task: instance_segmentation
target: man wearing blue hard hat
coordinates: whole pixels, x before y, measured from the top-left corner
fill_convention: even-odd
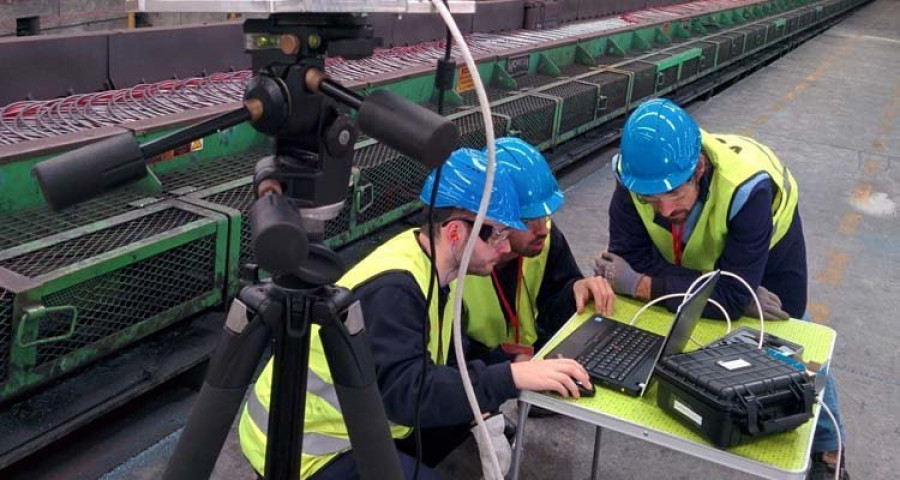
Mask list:
[[[345,274],[337,284],[351,289],[361,304],[377,374],[379,387],[406,478],[412,478],[416,463],[407,443],[398,441],[410,436],[415,425],[420,383],[423,387],[418,422],[423,432],[425,465],[434,465],[441,457],[429,451],[428,444],[443,443],[442,456],[467,435],[473,421],[457,367],[448,365],[452,325],[448,304],[464,247],[470,235],[479,236],[467,272],[487,276],[504,253],[509,252],[510,229],[523,229],[513,182],[502,169],[497,169],[485,222],[478,232],[471,231],[486,179],[486,158],[477,150],[463,149],[455,151],[444,165],[431,218],[421,228],[409,229],[388,240]],[[356,478],[358,474],[341,410],[320,341],[318,326],[312,325],[301,472],[301,478],[326,479]],[[467,363],[478,401],[486,413],[497,411],[501,403],[518,396],[519,390],[555,391],[565,396],[579,396],[576,380],[589,385],[587,372],[573,360],[559,359],[512,364],[508,362],[490,365],[478,360]],[[240,419],[239,432],[242,450],[257,472],[264,472],[272,364],[270,360],[256,384]],[[430,251],[432,238],[437,278],[430,304],[426,304],[432,269]],[[429,201],[436,176],[433,171],[426,181],[420,199]],[[428,466],[419,472],[422,479],[438,478]],[[430,443],[426,434],[434,435],[439,441]],[[423,363],[422,351],[429,352]]]
[[[807,272],[805,242],[798,207],[798,186],[793,176],[770,149],[749,138],[735,135],[710,134],[702,130],[688,113],[667,99],[654,99],[641,104],[627,120],[622,133],[621,149],[612,164],[618,182],[609,207],[609,249],[595,261],[595,273],[607,277],[616,292],[647,301],[667,294],[684,292],[699,275],[717,268],[737,274],[756,290],[766,320],[805,317],[807,297]],[[814,440],[811,478],[833,478],[838,446],[838,432],[825,416],[819,418]],[[735,279],[723,276],[711,297],[722,304],[732,318],[759,315],[749,291]],[[829,373],[824,399],[840,422],[834,382]],[[721,319],[721,313],[709,305],[703,315]],[[681,301],[672,299],[667,305],[673,312]]]
[[[603,277],[584,277],[561,230],[550,221],[550,216],[563,205],[564,195],[543,155],[526,141],[506,136],[495,141],[497,164],[507,171],[514,185],[519,201],[520,216],[527,229],[511,231],[509,238],[511,251],[503,254],[490,276],[468,278],[464,296],[469,315],[467,335],[489,351],[500,348],[509,359],[528,360],[576,311],[581,312],[592,299],[596,312],[611,315],[615,293]]]

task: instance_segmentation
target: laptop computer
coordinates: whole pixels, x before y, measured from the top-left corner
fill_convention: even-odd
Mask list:
[[[661,357],[682,352],[690,337],[720,276],[718,271],[704,282],[680,307],[666,337],[597,315],[579,327],[544,358],[574,358],[585,367],[594,383],[634,396],[642,396],[647,388],[656,364]]]

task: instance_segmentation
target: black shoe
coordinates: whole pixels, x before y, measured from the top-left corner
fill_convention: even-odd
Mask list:
[[[542,418],[551,417],[559,415],[559,413],[554,411],[548,410],[544,408],[536,406],[531,406],[529,410],[528,417],[531,418]]]
[[[835,477],[835,469],[837,457],[837,451],[832,452],[814,453],[812,457],[812,462],[808,477],[809,480],[833,480]],[[839,480],[851,480],[846,468],[846,459],[842,452],[841,457],[841,470]]]

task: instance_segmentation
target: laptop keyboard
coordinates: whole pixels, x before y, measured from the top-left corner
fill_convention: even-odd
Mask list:
[[[582,364],[591,376],[604,378],[614,381],[623,381],[640,362],[653,347],[657,345],[661,338],[637,328],[619,324],[613,328],[603,333],[601,338],[591,339],[583,351],[577,356],[576,361]]]

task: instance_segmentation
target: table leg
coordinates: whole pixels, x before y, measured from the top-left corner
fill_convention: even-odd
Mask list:
[[[592,463],[591,480],[598,480],[600,475],[600,468],[599,464],[600,452],[601,441],[602,427],[598,426],[596,427],[593,459]]]
[[[518,418],[515,445],[513,453],[512,464],[511,480],[518,480],[519,470],[523,451],[525,426],[529,409],[530,411],[531,404],[521,401],[517,401],[518,414]]]

